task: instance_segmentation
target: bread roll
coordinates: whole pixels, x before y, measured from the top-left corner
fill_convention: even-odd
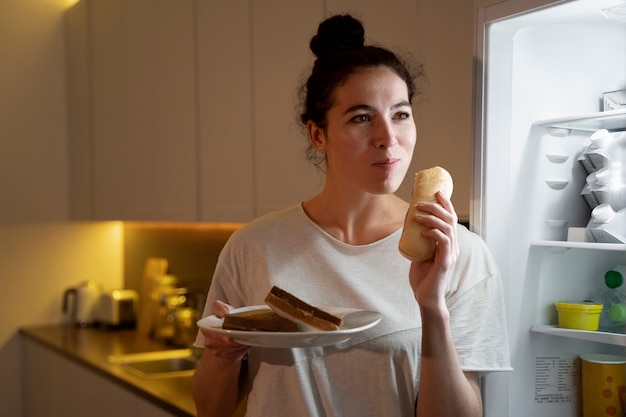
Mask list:
[[[429,229],[423,225],[415,222],[415,216],[418,212],[417,205],[418,202],[437,202],[435,195],[440,190],[450,198],[453,190],[453,181],[451,175],[443,168],[436,166],[416,173],[410,206],[405,219],[404,227],[399,244],[399,250],[403,256],[412,261],[416,261],[421,262],[432,258],[434,254],[436,243],[433,239],[423,237],[421,233]]]

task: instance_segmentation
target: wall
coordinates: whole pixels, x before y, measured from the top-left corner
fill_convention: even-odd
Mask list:
[[[80,224],[58,223],[33,223],[25,224],[4,225],[0,227],[0,275],[2,300],[0,306],[0,383],[3,388],[0,392],[0,416],[21,416],[20,391],[20,372],[21,350],[18,335],[18,327],[57,324],[67,320],[62,313],[62,297],[64,290],[88,279],[93,279],[110,289],[122,286],[122,228],[120,223]]]
[[[68,0],[1,0],[0,5],[0,118],[0,288],[0,385],[0,416],[22,416],[21,395],[21,345],[17,336],[19,327],[62,322],[61,303],[63,290],[85,279],[94,279],[109,287],[120,287],[122,280],[121,223],[71,224],[66,222],[67,200],[66,116],[64,102],[65,89],[62,15]]]
[[[98,280],[111,289],[123,284],[123,258],[122,227],[119,223],[77,224],[67,222],[67,117],[65,105],[64,45],[62,19],[64,10],[72,4],[72,0],[1,0],[0,5],[0,123],[2,129],[0,159],[0,279],[3,300],[0,304],[0,378],[0,416],[20,416],[20,344],[16,335],[19,327],[61,322],[61,297],[64,289],[88,278]],[[455,178],[454,202],[461,219],[469,215],[469,184],[471,177],[471,102],[473,3],[465,0],[443,0],[438,2],[416,0],[418,21],[397,22],[386,15],[376,19],[366,18],[366,24],[381,34],[399,24],[414,25],[417,46],[430,78],[429,95],[417,114],[419,140],[414,166],[423,167],[438,164],[448,167]],[[335,3],[340,9],[328,10],[324,7],[326,13],[359,9],[367,15],[368,1],[347,0]]]
[[[418,39],[418,50],[421,54],[430,80],[427,101],[417,109],[418,140],[413,165],[422,168],[437,164],[447,168],[454,179],[454,190],[452,200],[459,218],[464,221],[469,220],[469,206],[472,175],[473,145],[473,34],[473,2],[465,0],[444,0],[436,1],[420,0],[419,4]]]

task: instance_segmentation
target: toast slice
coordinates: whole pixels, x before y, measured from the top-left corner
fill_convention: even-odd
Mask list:
[[[339,330],[342,323],[343,319],[311,305],[300,299],[294,295],[274,285],[271,290],[265,298],[265,302],[277,313],[283,317],[303,324],[309,327],[320,330]]]
[[[261,309],[259,310],[254,310],[238,312],[225,315],[222,328],[232,330],[255,331],[280,332],[297,332],[298,328],[296,323],[282,317],[270,309]]]

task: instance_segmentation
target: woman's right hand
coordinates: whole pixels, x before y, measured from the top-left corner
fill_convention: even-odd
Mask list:
[[[223,359],[231,361],[238,361],[242,359],[249,350],[249,346],[243,345],[236,342],[230,337],[222,335],[202,329],[201,330],[204,340],[205,349],[217,357]],[[212,309],[214,316],[222,318],[234,307],[216,299],[212,305]]]
[[[198,417],[230,416],[234,413],[240,400],[240,380],[245,364],[242,360],[250,348],[235,342],[232,338],[201,329],[204,339],[205,348],[192,379],[192,393],[196,407]],[[211,307],[214,314],[218,317],[224,317],[233,307],[221,301],[214,301]]]
[[[422,236],[434,239],[437,244],[434,259],[422,262],[412,262],[409,275],[409,280],[417,301],[421,308],[447,308],[445,304],[445,297],[448,284],[448,274],[456,262],[459,254],[457,239],[456,228],[458,217],[449,197],[438,191],[436,197],[439,204],[432,202],[420,202],[418,206],[420,213],[416,217],[416,221],[426,226],[427,231],[422,232]]]

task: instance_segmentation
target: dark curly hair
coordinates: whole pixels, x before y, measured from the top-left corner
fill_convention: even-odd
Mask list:
[[[350,15],[335,15],[325,20],[319,25],[317,34],[310,40],[310,48],[316,57],[310,76],[300,88],[299,95],[302,111],[300,115],[300,122],[304,125],[311,121],[321,128],[326,129],[326,115],[334,102],[334,92],[336,88],[344,83],[348,77],[359,69],[366,67],[384,66],[389,68],[397,74],[407,85],[409,102],[411,103],[417,92],[415,80],[423,75],[423,67],[419,65],[412,69],[395,54],[386,48],[364,44],[364,28],[360,21]],[[321,153],[310,144],[307,150],[307,158],[319,167],[325,160],[325,154]]]

